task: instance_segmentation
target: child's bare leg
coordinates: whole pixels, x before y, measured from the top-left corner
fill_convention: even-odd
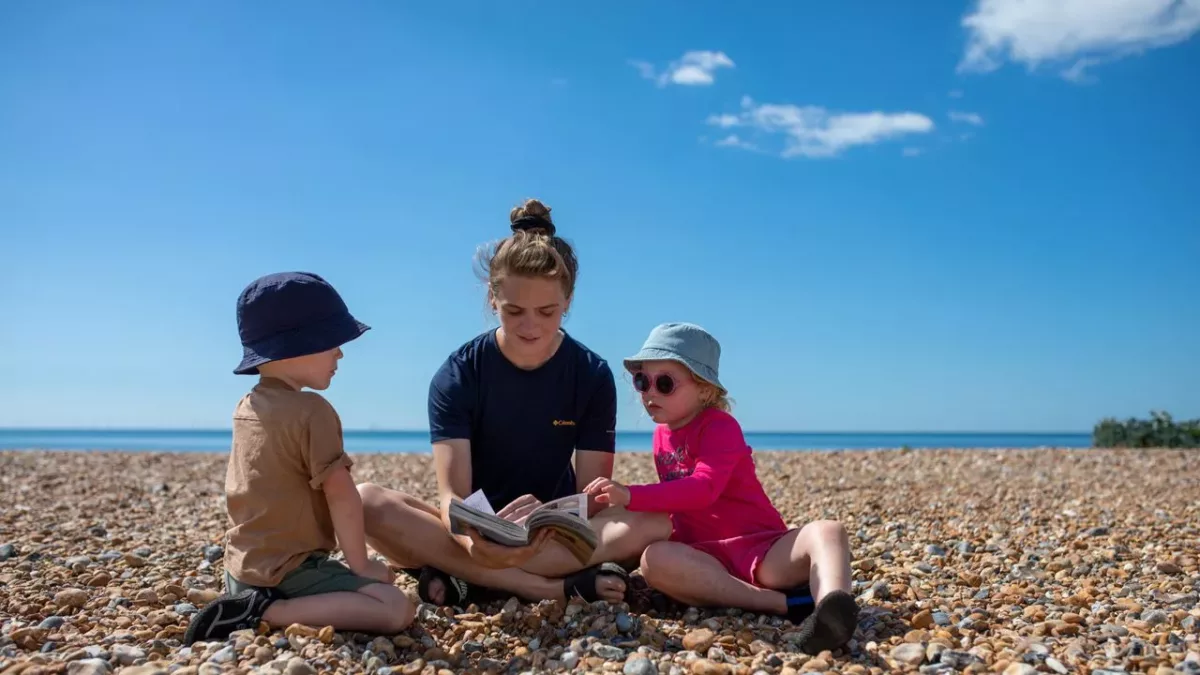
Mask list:
[[[852,637],[857,626],[858,606],[850,592],[851,586],[850,554],[848,537],[843,526],[835,521],[816,521],[788,533],[772,546],[756,571],[757,581],[765,586],[783,589],[791,588],[807,580],[816,605],[812,612],[801,622],[799,648],[809,654],[840,648]]]
[[[756,587],[731,575],[717,559],[706,553],[677,542],[658,542],[650,545],[641,556],[641,572],[650,586],[683,603],[700,606],[735,607],[752,611],[782,614],[787,610],[785,595],[779,591]]]
[[[850,549],[847,533],[842,525],[835,521],[824,520],[809,523],[799,530],[793,530],[778,540],[771,548],[759,566],[756,574],[758,582],[765,587],[784,590],[792,588],[807,581],[814,599],[818,602],[832,591],[850,592],[851,584]]]
[[[364,587],[356,592],[335,592],[297,598],[276,600],[269,605],[263,617],[266,622],[274,626],[285,627],[294,623],[312,626],[332,625],[336,630],[372,632],[392,634],[405,630],[413,621],[415,606],[399,588],[388,584],[376,583]]]

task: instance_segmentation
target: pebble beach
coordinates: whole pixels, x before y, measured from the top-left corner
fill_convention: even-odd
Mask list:
[[[856,596],[862,609],[857,634],[843,651],[808,656],[795,647],[796,627],[778,618],[723,609],[700,610],[667,603],[635,585],[630,604],[523,603],[511,598],[457,610],[422,605],[412,628],[394,637],[336,632],[325,626],[260,626],[224,641],[180,646],[189,616],[221,593],[224,458],[223,454],[17,451],[0,453],[0,671],[6,675],[111,675],[258,673],[265,675],[311,675],[320,672],[384,675],[442,675],[463,672],[618,672],[630,675],[827,673],[861,675],[898,671],[941,675],[994,672],[1006,675],[1142,673],[1200,675],[1200,451],[1046,450],[756,452],[759,476],[785,519],[795,525],[822,518],[841,520],[851,535]],[[436,485],[429,455],[355,454],[355,480],[379,482],[432,500]],[[614,478],[630,484],[655,480],[649,454],[621,453]],[[396,584],[411,588],[411,579],[398,574]]]

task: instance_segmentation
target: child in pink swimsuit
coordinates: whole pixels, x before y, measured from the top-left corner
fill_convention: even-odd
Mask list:
[[[853,636],[859,608],[850,592],[851,575],[848,536],[836,521],[816,521],[798,529],[789,528],[767,497],[757,477],[752,453],[735,418],[730,415],[727,392],[718,379],[719,343],[703,329],[690,323],[666,323],[655,328],[637,355],[624,360],[648,413],[657,424],[652,441],[659,484],[625,486],[602,477],[587,488],[599,503],[640,511],[669,512],[675,529],[670,540],[652,544],[641,557],[642,574],[651,586],[681,602],[694,605],[732,607],[784,615],[800,625],[802,650],[811,654],[842,646]]]

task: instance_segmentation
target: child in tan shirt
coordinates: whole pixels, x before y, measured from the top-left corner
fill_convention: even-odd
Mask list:
[[[316,274],[295,272],[267,275],[250,284],[239,297],[237,313],[244,357],[235,374],[260,374],[260,381],[240,400],[233,417],[233,443],[226,476],[226,503],[230,521],[225,562],[226,594],[195,615],[185,635],[185,644],[226,638],[233,631],[256,627],[261,620],[278,627],[296,623],[394,635],[412,623],[415,606],[393,582],[387,565],[367,557],[361,499],[349,470],[353,463],[344,451],[340,418],[326,399],[314,391],[328,388],[342,354],[340,347],[370,329],[352,317],[338,293]],[[328,557],[340,545],[347,565]]]

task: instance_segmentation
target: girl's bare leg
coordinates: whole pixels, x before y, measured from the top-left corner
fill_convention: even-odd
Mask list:
[[[677,542],[657,542],[649,546],[642,555],[641,572],[649,585],[682,603],[699,606],[735,607],[764,613],[781,614],[786,612],[786,596],[779,591],[757,587],[731,575],[717,559],[706,553]]]
[[[814,611],[800,623],[800,647],[805,653],[814,654],[842,647],[853,635],[857,625],[858,606],[851,593],[850,546],[844,526],[834,521],[815,521],[787,534],[773,545],[756,571],[757,581],[765,586],[781,589],[792,588],[806,581],[816,603]]]
[[[831,592],[837,590],[849,593],[851,588],[850,548],[847,534],[843,526],[837,521],[812,521],[799,530],[793,530],[776,542],[770,549],[757,570],[757,581],[763,586],[775,589],[786,590],[808,581],[813,598],[818,602]]]

